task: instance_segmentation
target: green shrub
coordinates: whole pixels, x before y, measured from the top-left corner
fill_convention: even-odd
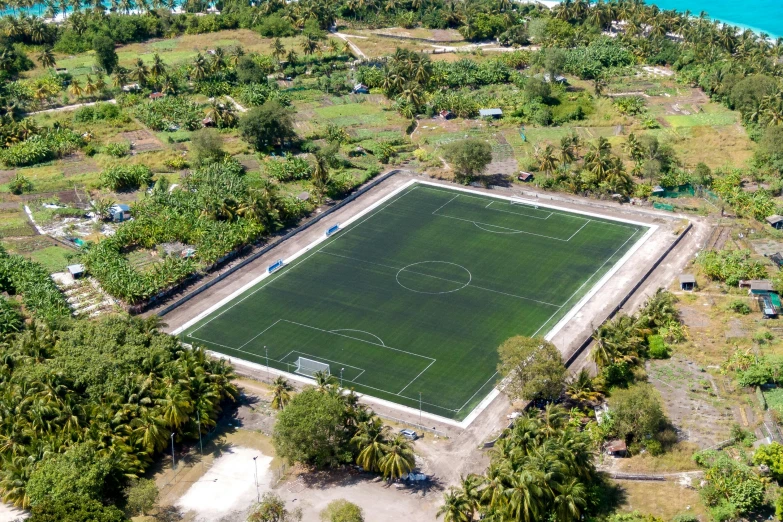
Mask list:
[[[152,180],[152,172],[147,166],[141,165],[113,165],[105,170],[100,175],[100,185],[115,191],[132,190],[150,184]]]
[[[27,177],[20,173],[17,173],[14,178],[9,184],[9,189],[12,194],[20,195],[26,192],[31,192],[33,189],[33,184]]]
[[[666,343],[661,335],[652,335],[648,337],[649,353],[650,358],[655,359],[665,359],[670,357],[670,350]]]
[[[696,260],[710,279],[724,282],[730,286],[737,286],[740,280],[766,278],[767,272],[765,265],[760,261],[751,259],[751,254],[749,250],[738,250],[734,251],[725,250],[721,251],[702,251]]]
[[[264,166],[267,174],[279,181],[284,182],[296,180],[307,179],[312,175],[312,168],[308,162],[300,157],[296,157],[287,152],[284,159],[270,159],[265,162]]]
[[[728,306],[728,310],[732,311],[741,315],[746,315],[750,313],[751,309],[749,305],[744,301],[739,299],[732,301]]]
[[[23,328],[23,319],[18,306],[16,302],[10,300],[0,296],[0,335],[18,332]]]
[[[103,149],[103,152],[111,156],[119,158],[125,156],[129,154],[131,149],[130,144],[126,142],[116,142],[107,144]]]

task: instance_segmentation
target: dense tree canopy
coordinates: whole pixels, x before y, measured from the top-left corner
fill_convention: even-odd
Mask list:
[[[532,338],[521,336],[516,336],[505,341],[498,349],[500,360],[498,371],[506,380],[505,391],[513,399],[554,401],[558,399],[564,390],[567,371],[559,351],[553,344],[541,338]]]

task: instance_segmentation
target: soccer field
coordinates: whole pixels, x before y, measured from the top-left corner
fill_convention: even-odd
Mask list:
[[[266,365],[280,370],[295,373],[300,357],[328,364],[330,372],[356,391],[418,409],[420,399],[423,411],[454,420],[463,420],[497,383],[497,346],[514,335],[545,336],[646,234],[648,226],[512,201],[470,192],[417,183],[401,190],[358,219],[183,330],[183,340],[234,357]]]

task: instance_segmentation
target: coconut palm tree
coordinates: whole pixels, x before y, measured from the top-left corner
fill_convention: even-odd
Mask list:
[[[338,383],[337,379],[332,375],[324,371],[316,371],[312,376],[315,381],[316,388],[323,393],[327,392],[331,388],[335,387]]]
[[[284,57],[286,53],[285,48],[280,38],[275,38],[272,48],[272,55],[278,62]]]
[[[444,522],[471,522],[474,518],[469,515],[468,502],[458,488],[451,487],[444,497],[444,503],[439,509],[437,513],[438,518],[443,517]]]
[[[79,98],[82,96],[83,91],[81,86],[78,80],[77,79],[73,79],[69,87],[69,92],[76,97]]]
[[[273,398],[271,405],[273,409],[280,410],[284,409],[292,397],[290,392],[294,389],[287,380],[283,376],[278,376],[272,384]]]
[[[131,76],[139,85],[142,88],[146,87],[150,76],[149,69],[141,58],[137,58],[134,69],[131,73]]]
[[[207,64],[202,54],[199,52],[191,65],[191,77],[195,80],[199,81],[204,79],[207,75]]]
[[[149,72],[153,80],[157,82],[159,78],[165,74],[166,69],[166,65],[161,58],[158,53],[153,53],[153,59],[152,64],[149,69]]]
[[[128,83],[129,76],[129,72],[125,67],[119,66],[114,70],[113,79],[113,83],[114,87],[120,89]]]
[[[230,59],[233,66],[237,67],[238,63],[242,57],[246,54],[242,46],[237,45],[233,47],[229,53]]]
[[[47,68],[53,68],[56,66],[56,62],[52,48],[48,47],[43,49],[37,58],[42,67]]]
[[[535,153],[536,158],[538,162],[538,166],[539,170],[545,173],[548,177],[557,169],[557,158],[555,155],[553,146],[548,143],[542,148],[538,148]]]
[[[396,434],[385,446],[385,454],[379,463],[380,470],[384,478],[391,481],[411,472],[415,465],[414,454],[411,443],[400,434]]]
[[[97,94],[98,90],[91,76],[87,75],[85,84],[84,89],[84,94],[89,97],[93,97]]]
[[[566,388],[566,395],[572,400],[579,403],[591,403],[595,401],[600,397],[600,393],[595,390],[592,379],[588,370],[584,367],[580,372],[573,376],[569,381]]]
[[[356,433],[350,441],[356,448],[359,453],[356,459],[356,463],[366,471],[375,472],[380,472],[380,464],[386,453],[386,446],[388,442],[388,435],[390,430],[388,426],[384,426],[380,418],[374,416],[366,421],[359,424]]]
[[[306,35],[301,44],[302,51],[306,55],[312,55],[318,48],[318,41],[310,35]]]

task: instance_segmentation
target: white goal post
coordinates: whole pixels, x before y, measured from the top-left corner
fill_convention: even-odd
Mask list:
[[[312,378],[316,372],[323,372],[328,375],[330,375],[330,368],[329,364],[301,357],[297,358],[295,373]]]

